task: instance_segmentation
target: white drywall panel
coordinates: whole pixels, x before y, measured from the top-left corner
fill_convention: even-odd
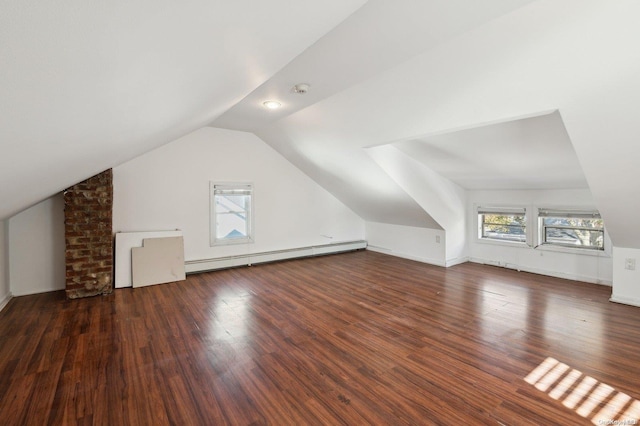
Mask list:
[[[132,283],[133,287],[139,287],[165,283],[185,280],[186,276],[185,272],[184,249],[183,237],[167,237],[165,238],[144,238],[142,247],[134,247],[131,249],[132,269]]]
[[[157,231],[135,232],[120,232],[115,235],[115,263],[114,288],[132,287],[132,282],[131,248],[135,247],[142,247],[144,238],[151,238],[174,237],[182,236],[182,231],[178,230],[172,231]]]

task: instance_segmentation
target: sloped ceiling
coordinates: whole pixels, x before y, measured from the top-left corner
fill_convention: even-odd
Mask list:
[[[558,111],[566,136],[560,144],[567,153],[569,140],[577,158],[571,158],[571,174],[520,185],[552,187],[587,184],[606,222],[614,246],[640,248],[640,229],[634,225],[640,213],[640,173],[637,163],[640,156],[638,108],[640,104],[640,56],[638,52],[640,3],[634,0],[536,0],[441,0],[394,2],[383,0],[355,1],[201,1],[179,4],[146,1],[97,4],[69,0],[38,4],[13,0],[3,2],[0,17],[0,142],[3,146],[0,161],[0,218],[4,218],[80,180],[172,140],[206,124],[254,132],[367,220],[439,228],[425,199],[419,204],[367,153],[367,148],[392,144],[428,164],[432,154],[418,145],[438,146],[446,141],[430,137]],[[259,105],[274,96],[284,104],[280,111],[266,111]],[[312,86],[305,97],[291,93],[292,85],[303,82]],[[479,175],[451,176],[471,189]],[[477,144],[492,146],[486,139]]]
[[[447,0],[420,2],[394,2],[372,0],[298,57],[272,79],[210,125],[254,132],[368,221],[441,229],[441,225],[394,181],[362,148],[368,145],[393,140],[405,134],[401,122],[397,122],[387,103],[392,100],[401,100],[411,92],[395,93],[389,98],[369,99],[367,105],[350,95],[360,86],[383,77],[408,60],[530,2],[526,0],[514,1],[495,0],[483,2],[464,0]],[[260,107],[262,100],[275,97],[284,104],[283,110],[268,114]],[[291,93],[290,88],[299,81],[312,84],[309,93],[303,96]],[[334,103],[340,104],[341,112],[331,111]]]
[[[492,19],[529,3],[534,0],[485,0],[481,2],[470,0],[449,0],[407,1],[369,0],[363,7],[307,49],[279,72],[214,121],[211,126],[246,131],[256,131],[288,115],[377,75],[419,54]],[[281,109],[265,114],[261,107],[263,100],[276,98],[283,104]],[[294,95],[291,89],[296,83],[312,83],[312,89],[304,96]]]
[[[284,66],[362,5],[365,0],[276,0],[264,1],[242,0],[199,0],[180,2],[150,0],[91,2],[72,0],[49,2],[5,0],[0,6],[0,220],[5,218],[77,182],[171,141],[209,123],[271,77]]]
[[[640,156],[638,108],[640,104],[640,55],[635,45],[640,36],[637,18],[640,14],[640,3],[631,0],[614,2],[569,0],[564,1],[538,0],[469,28],[465,31],[439,41],[394,66],[363,78],[360,82],[280,117],[256,130],[257,134],[367,219],[409,225],[409,219],[419,217],[419,206],[400,195],[403,191],[366,153],[366,148],[464,129],[483,127],[489,123],[506,122],[558,110],[577,159],[571,160],[572,176],[557,177],[544,183],[545,188],[580,186],[582,178],[576,171],[577,162],[605,220],[614,246],[640,248],[640,229],[635,225],[640,209],[638,160]],[[397,195],[393,205],[404,217],[382,209],[388,196],[386,191]],[[376,52],[363,38],[361,50]],[[317,64],[316,66],[339,67],[341,63]],[[309,79],[312,90],[320,85]],[[520,187],[543,185],[535,182]],[[386,22],[381,14],[376,22]],[[428,215],[430,208],[422,203]]]
[[[587,189],[588,185],[574,149],[569,138],[558,111],[552,113],[441,134],[421,137],[395,143],[394,146],[439,174],[466,189],[475,190],[528,189]]]

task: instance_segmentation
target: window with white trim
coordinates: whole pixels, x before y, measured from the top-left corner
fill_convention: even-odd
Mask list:
[[[253,188],[251,184],[215,183],[211,182],[210,187],[211,217],[211,245],[231,244],[253,242],[253,222],[252,217],[253,213],[252,209],[253,201]]]
[[[526,222],[526,208],[502,207],[479,207],[477,212],[478,220],[478,238],[484,240],[489,240],[527,243]]]
[[[604,250],[604,223],[598,211],[592,210],[568,210],[540,208],[538,212],[539,244],[544,245],[567,247],[592,250]]]

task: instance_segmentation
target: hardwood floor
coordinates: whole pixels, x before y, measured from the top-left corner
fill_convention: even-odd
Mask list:
[[[146,424],[206,425],[461,424],[515,425],[591,424],[600,419],[617,419],[626,411],[631,418],[640,398],[640,308],[610,303],[610,288],[469,263],[445,269],[365,251],[192,275],[184,282],[115,291],[113,295],[66,301],[62,292],[14,298],[0,314],[0,421],[5,425],[79,424],[139,425]],[[597,392],[582,392],[590,383]]]

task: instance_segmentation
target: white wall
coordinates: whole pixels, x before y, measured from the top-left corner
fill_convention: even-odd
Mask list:
[[[7,228],[7,221],[0,221],[0,310],[6,305],[11,297],[9,282],[9,272],[8,268],[9,264],[8,259],[8,253]]]
[[[260,252],[363,239],[365,235],[364,221],[256,136],[249,133],[205,127],[171,143],[114,168],[114,232],[124,232],[181,229],[184,233],[186,261]],[[210,247],[209,236],[209,181],[220,182],[250,182],[254,184],[255,243]]]
[[[368,249],[370,250],[440,266],[445,266],[446,259],[445,258],[446,250],[445,231],[433,229],[372,222],[366,222],[366,237],[368,244]]]
[[[466,222],[465,217],[466,193],[463,188],[424,165],[392,145],[383,145],[367,149],[369,154],[383,170],[432,217],[446,232],[447,239],[445,247],[445,262],[447,266],[465,261],[467,256],[465,251],[466,247]]]
[[[58,194],[16,215],[9,219],[9,278],[11,294],[17,296],[65,289],[65,251],[64,228],[64,200],[62,194]]]
[[[577,254],[576,251],[548,249],[541,247],[535,249],[526,246],[480,241],[477,237],[477,221],[476,206],[522,206],[527,208],[527,212],[534,212],[536,207],[574,207],[595,208],[591,193],[586,189],[581,190],[537,190],[469,191],[468,221],[469,237],[468,235],[470,257],[473,262],[492,264],[547,275],[596,283],[612,285],[613,271],[610,239],[606,235],[605,242],[606,252]]]
[[[613,252],[613,289],[611,299],[612,301],[636,306],[640,306],[640,250],[634,249],[614,247]],[[635,270],[625,269],[625,263],[627,259],[635,260]]]

